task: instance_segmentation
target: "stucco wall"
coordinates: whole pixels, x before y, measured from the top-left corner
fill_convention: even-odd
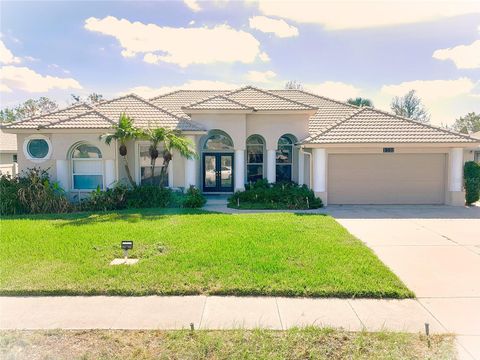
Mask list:
[[[69,150],[76,144],[80,142],[86,142],[98,147],[102,153],[102,158],[105,160],[115,160],[115,147],[113,143],[109,147],[99,139],[100,133],[98,133],[60,133],[40,134],[49,139],[52,145],[52,153],[50,159],[39,162],[35,162],[28,159],[25,154],[23,149],[25,140],[29,137],[36,134],[18,134],[17,138],[19,150],[18,153],[18,164],[20,172],[26,169],[35,167],[47,170],[53,180],[57,180],[56,164],[56,160],[69,160]],[[70,179],[67,189],[71,189],[71,181]],[[69,167],[70,173],[71,171],[71,167]]]

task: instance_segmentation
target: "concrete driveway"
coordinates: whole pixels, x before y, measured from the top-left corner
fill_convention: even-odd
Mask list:
[[[352,233],[372,248],[382,261],[393,270],[416,295],[420,303],[449,331],[458,334],[459,350],[463,358],[480,359],[480,207],[418,206],[329,206],[327,211]]]

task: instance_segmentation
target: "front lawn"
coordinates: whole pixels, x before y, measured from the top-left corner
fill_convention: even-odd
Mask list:
[[[455,357],[454,339],[453,335],[432,335],[429,340],[425,335],[387,332],[374,333],[362,332],[355,333],[339,330],[312,328],[294,329],[286,331],[256,330],[208,331],[137,331],[109,330],[65,331],[60,330],[46,331],[0,331],[0,355],[6,359],[197,359],[310,359],[339,360],[343,359],[388,360],[434,359],[451,359]]]
[[[244,214],[234,215],[209,213],[198,210],[163,210],[152,209],[123,211],[97,214],[81,213],[73,214],[6,217],[1,220],[0,295],[79,294],[139,295],[154,294],[203,294],[362,297],[390,297],[397,298],[412,297],[413,293],[365,246],[330,216],[285,213],[265,214]],[[131,266],[109,266],[110,260],[122,256],[120,241],[126,239],[134,241],[134,248],[129,255],[140,259],[138,264]]]

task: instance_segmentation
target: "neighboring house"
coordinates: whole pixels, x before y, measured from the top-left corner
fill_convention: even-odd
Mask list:
[[[183,135],[192,140],[199,155],[199,159],[185,160],[175,153],[169,170],[168,183],[169,187],[184,188],[194,185],[206,193],[229,193],[243,189],[246,183],[265,178],[270,182],[289,180],[308,185],[327,204],[464,204],[463,179],[463,164],[473,147],[478,148],[479,141],[471,137],[421,123],[368,107],[358,107],[299,90],[263,90],[249,86],[232,91],[179,90],[147,100],[132,94],[102,102],[95,106],[80,104],[49,114],[25,120],[6,126],[5,131],[17,134],[20,149],[18,163],[21,170],[34,166],[48,168],[52,176],[69,192],[90,191],[98,186],[104,189],[127,177],[115,145],[107,146],[98,137],[108,131],[123,112],[133,118],[136,125],[142,128],[167,127],[179,130]],[[148,156],[148,142],[136,141],[128,144],[128,160],[137,184],[150,180],[150,162]],[[155,172],[159,172],[162,162],[159,158]]]
[[[474,149],[472,150],[473,154],[473,160],[479,163],[480,163],[480,149]],[[480,140],[480,131],[477,132],[472,134],[471,135],[471,136]]]
[[[15,134],[6,133],[0,128],[0,174],[4,174],[15,175],[17,172],[17,138]]]

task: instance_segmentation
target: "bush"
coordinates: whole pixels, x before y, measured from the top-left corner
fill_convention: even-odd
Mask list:
[[[120,184],[104,191],[99,188],[89,193],[87,197],[75,203],[69,201],[65,192],[57,183],[50,180],[48,172],[34,167],[19,176],[12,177],[7,175],[0,175],[0,215],[51,213],[62,213],[78,211],[107,211],[131,208],[201,208],[207,201],[197,188],[191,187],[186,193],[173,191],[169,189],[151,185],[140,186],[133,188]]]
[[[14,177],[4,176],[1,177],[1,215],[27,213],[31,214],[44,213],[63,213],[72,211],[73,207],[67,198],[64,191],[56,182],[52,182],[47,171],[37,168],[33,168],[27,170],[23,175]]]
[[[313,192],[306,185],[301,186],[292,182],[283,182],[272,184],[268,184],[267,180],[263,179],[251,185],[246,186],[246,190],[242,192],[237,192],[228,199],[228,206],[232,208],[247,209],[315,209],[323,206],[321,199],[316,197]]]
[[[466,195],[466,203],[469,205],[474,203],[480,199],[480,165],[474,161],[470,161],[465,163],[464,168],[464,183]]]
[[[197,187],[191,186],[187,191],[185,195],[183,200],[182,207],[187,208],[200,208],[204,206],[206,202],[206,199]]]

